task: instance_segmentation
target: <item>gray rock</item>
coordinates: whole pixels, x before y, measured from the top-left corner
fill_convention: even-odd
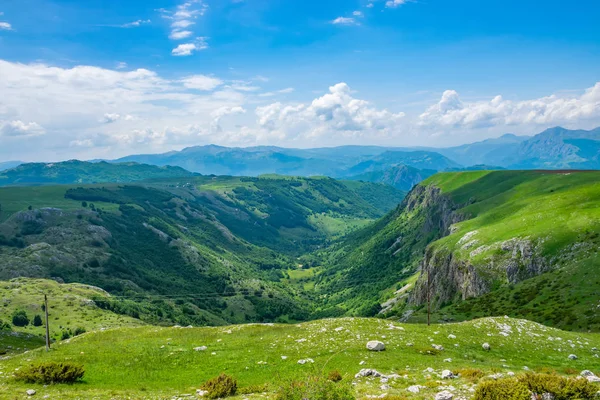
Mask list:
[[[572,354],[571,353],[568,357],[569,360],[576,360],[579,358],[576,355]]]
[[[207,350],[207,346],[198,346],[200,347],[196,347],[195,346],[194,351],[205,351]]]
[[[423,386],[417,385],[412,385],[407,388],[407,391],[414,394],[419,393],[422,388],[424,388]]]
[[[367,349],[371,351],[381,351],[385,350],[385,345],[383,342],[377,341],[369,341],[366,346]]]
[[[584,370],[579,374],[583,377],[594,376],[596,375],[592,372],[588,370]]]
[[[455,378],[454,374],[449,370],[443,370],[441,374],[441,378],[444,379],[451,379]]]
[[[30,389],[26,391],[26,393],[28,396],[32,396],[36,394],[36,391],[32,389]]]
[[[446,390],[436,394],[435,399],[436,400],[453,400],[454,396],[452,393]]]
[[[490,351],[491,349],[491,347],[489,343],[483,343],[482,348],[486,351]]]

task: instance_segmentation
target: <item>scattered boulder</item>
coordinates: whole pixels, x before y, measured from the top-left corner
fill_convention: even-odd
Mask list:
[[[569,360],[576,360],[579,358],[576,355],[572,354],[571,353],[568,357]]]
[[[580,375],[581,376],[587,379],[588,381],[593,383],[600,382],[600,378],[598,377],[592,372],[588,370],[585,370],[581,372]]]
[[[36,394],[36,391],[32,389],[28,389],[26,392],[26,393],[28,396],[32,396]]]
[[[198,346],[200,347],[196,347],[192,350],[197,351],[206,351],[207,349],[207,347],[205,346]]]
[[[439,351],[443,351],[444,349],[445,348],[441,345],[432,344],[432,348],[433,348]]]
[[[385,345],[383,342],[379,341],[369,341],[366,346],[366,348],[370,351],[381,351],[385,350]]]
[[[482,346],[483,350],[488,351],[492,350],[491,349],[491,347],[489,343],[483,343]]]
[[[447,370],[443,370],[441,374],[441,378],[444,379],[454,379],[455,377],[455,375],[451,372],[453,371]]]
[[[413,386],[409,386],[407,389],[408,392],[416,394],[420,392],[421,388],[422,389],[426,387],[419,385],[411,385]]]
[[[385,377],[387,376],[373,369],[361,369],[355,376],[355,378],[366,377],[371,377],[369,376],[376,377]]]
[[[435,399],[436,400],[453,400],[454,396],[452,393],[446,390],[436,394]]]

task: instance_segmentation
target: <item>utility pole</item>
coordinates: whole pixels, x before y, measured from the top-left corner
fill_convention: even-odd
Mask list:
[[[49,320],[48,303],[47,296],[45,293],[44,297],[45,313],[45,320],[46,340],[46,351],[50,351],[50,347],[49,326]]]
[[[430,326],[430,286],[431,282],[430,279],[430,275],[429,268],[427,268],[427,325]]]

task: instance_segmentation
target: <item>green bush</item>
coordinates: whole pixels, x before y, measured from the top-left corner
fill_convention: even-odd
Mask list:
[[[15,379],[29,383],[47,384],[64,383],[72,383],[76,382],[82,378],[84,374],[84,368],[82,365],[66,362],[62,363],[50,362],[46,362],[23,368],[16,372],[15,373]]]
[[[555,400],[590,399],[594,398],[597,391],[597,387],[585,379],[563,377],[558,375],[526,373],[518,378],[519,382],[528,387],[531,392],[538,394],[549,393],[553,395]]]
[[[73,335],[73,336],[77,336],[82,334],[86,332],[85,328],[81,327],[78,327],[74,330]]]
[[[502,379],[490,381],[484,381],[477,386],[473,400],[530,400],[531,396],[530,392],[525,384],[521,383],[519,380],[512,378],[507,379]]]
[[[211,399],[223,398],[236,395],[237,389],[237,383],[235,379],[225,374],[221,374],[221,375],[206,382],[200,388],[208,393],[205,396],[206,398]]]
[[[37,327],[42,326],[43,322],[42,323],[42,319],[40,315],[35,315],[33,321],[33,325]]]
[[[333,370],[329,372],[328,376],[328,380],[334,382],[338,382],[342,380],[343,378],[339,371],[337,370]]]
[[[11,331],[12,329],[11,325],[8,323],[2,320],[0,320],[0,331]]]
[[[12,317],[12,321],[13,325],[20,327],[28,326],[30,321],[25,311],[21,310],[18,310],[13,313]]]
[[[302,400],[306,399],[315,400],[355,400],[352,390],[349,386],[332,382],[328,380],[317,377],[310,377],[303,381],[293,381],[280,388],[276,394],[276,400]]]

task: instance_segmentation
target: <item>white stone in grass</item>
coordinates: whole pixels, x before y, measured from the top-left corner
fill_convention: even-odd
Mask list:
[[[452,361],[452,359],[451,358],[448,358],[443,360],[445,362],[451,363]]]
[[[195,346],[194,351],[206,351],[207,349],[207,347],[205,346],[198,346],[200,347],[196,347]]]
[[[456,339],[456,336],[452,334],[450,334],[449,336],[448,334],[448,339]]]
[[[441,374],[441,378],[444,379],[454,379],[455,377],[451,370],[443,370]]]
[[[579,358],[576,355],[572,354],[571,353],[568,357],[569,360],[576,360]]]
[[[491,347],[489,343],[484,343],[483,342],[482,347],[485,351],[490,351],[491,349]]]
[[[435,399],[436,400],[453,400],[454,396],[452,393],[446,390],[436,394]]]
[[[286,360],[288,357],[287,356],[283,356],[282,354],[281,358],[282,360]]]
[[[370,341],[366,344],[366,348],[371,351],[381,351],[385,350],[385,345],[383,342],[379,341]]]
[[[197,389],[196,394],[201,397],[202,397],[208,394],[208,391],[205,391],[201,389]]]
[[[422,388],[424,388],[423,386],[417,385],[411,385],[413,386],[409,386],[407,389],[408,392],[416,394],[419,393]]]
[[[28,396],[32,396],[36,394],[36,391],[32,389],[30,389],[26,391],[26,393]]]

